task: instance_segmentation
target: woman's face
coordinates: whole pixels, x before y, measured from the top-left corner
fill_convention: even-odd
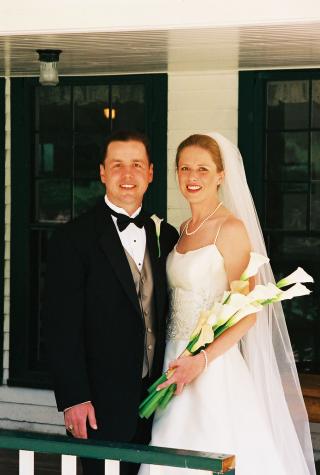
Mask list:
[[[191,203],[212,202],[217,200],[217,189],[223,178],[223,172],[218,172],[216,165],[212,157],[208,151],[196,145],[192,145],[184,148],[180,153],[177,171],[180,189],[184,197]]]

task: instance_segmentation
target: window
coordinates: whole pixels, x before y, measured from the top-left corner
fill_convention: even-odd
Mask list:
[[[47,387],[49,382],[46,372],[41,323],[41,307],[46,261],[48,239],[56,227],[82,213],[94,204],[105,193],[99,177],[99,162],[103,156],[106,136],[113,130],[132,129],[147,133],[151,140],[151,150],[155,168],[155,179],[146,198],[146,206],[164,216],[166,211],[166,151],[167,77],[163,75],[144,76],[89,78],[62,78],[58,87],[41,87],[36,79],[12,79],[12,195],[11,318],[10,384],[39,387]]]
[[[320,71],[282,71],[280,72],[254,72],[240,73],[239,104],[239,145],[246,162],[249,183],[254,195],[260,217],[273,270],[277,278],[293,271],[297,266],[301,266],[315,278],[315,284],[310,286],[313,291],[310,296],[284,302],[284,309],[289,332],[299,372],[304,373],[320,374],[320,314],[319,309],[320,251]]]

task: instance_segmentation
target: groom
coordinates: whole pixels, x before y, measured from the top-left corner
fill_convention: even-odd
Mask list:
[[[163,221],[160,230],[160,250],[158,246],[155,224],[149,216],[140,212],[144,195],[153,177],[153,166],[150,160],[148,140],[137,132],[116,132],[108,138],[104,160],[100,166],[100,178],[106,189],[106,195],[92,210],[63,226],[54,234],[49,248],[48,267],[45,296],[45,328],[48,358],[53,378],[58,411],[63,411],[67,431],[74,437],[147,444],[150,439],[150,424],[138,417],[138,406],[145,394],[147,386],[161,373],[164,348],[165,322],[167,311],[167,297],[165,268],[166,258],[178,238],[177,230]],[[104,461],[82,459],[84,475],[99,475],[104,473]],[[137,466],[132,464],[121,464],[121,475],[137,473]]]

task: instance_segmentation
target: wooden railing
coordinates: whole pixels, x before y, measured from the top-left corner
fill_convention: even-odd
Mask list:
[[[190,468],[206,471],[214,475],[235,475],[235,457],[231,455],[209,453],[148,446],[87,440],[72,439],[67,437],[25,432],[0,430],[0,448],[19,450],[19,475],[34,475],[34,453],[39,452],[53,454],[61,454],[61,475],[76,475],[76,457],[85,457],[105,460],[105,472],[109,475],[119,475],[119,460],[123,461],[150,464],[150,475],[159,475],[166,472],[161,466],[166,466]]]

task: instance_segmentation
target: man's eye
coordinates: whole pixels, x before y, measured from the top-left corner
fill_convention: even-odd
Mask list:
[[[184,166],[182,168],[181,166],[181,171],[187,171],[188,169],[188,167]]]
[[[208,170],[204,167],[200,167],[199,170],[200,171],[206,171]]]

